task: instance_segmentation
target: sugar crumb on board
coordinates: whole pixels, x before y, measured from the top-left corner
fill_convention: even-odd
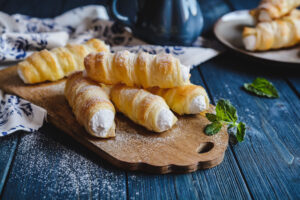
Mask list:
[[[12,187],[17,189],[21,196],[29,196],[32,198],[55,198],[55,196],[63,196],[67,199],[74,199],[78,197],[87,198],[91,196],[94,198],[98,198],[106,195],[112,198],[126,198],[126,192],[125,173],[112,169],[108,169],[101,167],[97,164],[74,151],[73,147],[69,148],[64,145],[54,140],[47,135],[39,132],[28,134],[24,134],[19,144],[13,168],[11,173],[10,182],[7,183],[7,187]]]

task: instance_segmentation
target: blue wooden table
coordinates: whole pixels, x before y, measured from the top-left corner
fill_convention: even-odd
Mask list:
[[[300,74],[295,67],[283,66],[277,67],[244,58],[230,51],[226,52],[192,70],[192,82],[205,86],[214,105],[221,98],[229,99],[237,108],[240,119],[247,123],[247,134],[245,142],[234,146],[229,146],[222,164],[212,169],[186,174],[153,175],[141,173],[123,171],[112,166],[48,123],[39,131],[31,134],[22,132],[5,137],[0,138],[0,199],[167,199],[300,199]],[[99,3],[99,1],[81,1],[77,0],[61,1],[34,1],[8,0],[0,0],[0,10],[9,13],[19,12],[41,17],[52,17],[68,9],[84,4]],[[253,8],[258,4],[258,0],[247,1],[233,0],[200,0],[205,19],[205,36],[212,38],[211,30],[214,23],[220,16],[233,10]],[[243,91],[242,86],[245,82],[250,82],[258,76],[262,76],[273,82],[280,94],[280,98],[276,99],[259,98]]]

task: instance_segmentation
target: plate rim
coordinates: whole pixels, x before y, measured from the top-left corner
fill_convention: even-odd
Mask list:
[[[262,57],[252,54],[252,53],[240,48],[234,46],[226,40],[219,36],[219,35],[216,30],[219,24],[221,24],[223,19],[230,14],[236,13],[239,12],[243,12],[245,13],[251,11],[247,9],[242,9],[244,10],[237,10],[230,12],[227,13],[221,16],[215,23],[213,27],[213,31],[215,36],[216,36],[217,40],[230,49],[234,50],[234,51],[244,55],[252,58],[269,62],[274,62],[280,64],[287,64],[298,65],[300,64],[300,60],[299,62],[292,62],[276,60],[271,59]]]

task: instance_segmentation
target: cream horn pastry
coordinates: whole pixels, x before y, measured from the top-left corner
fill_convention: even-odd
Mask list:
[[[75,71],[80,71],[84,69],[83,61],[85,56],[92,52],[96,52],[109,51],[109,47],[102,41],[97,39],[91,39],[83,44],[68,44],[64,47],[55,48],[51,50],[43,50],[39,52],[35,52],[23,61],[22,61],[17,64],[19,77],[23,80],[24,83],[31,84],[38,83],[46,81],[55,81],[61,79],[66,76]]]
[[[92,81],[82,76],[82,72],[76,72],[69,76],[66,83],[65,90],[65,96],[69,104],[70,105],[77,120],[86,130],[90,135],[102,138],[107,138],[115,136],[115,124],[114,120],[115,116],[115,109],[112,103],[109,99],[109,95],[99,84]]]
[[[258,21],[273,21],[271,20],[277,19],[289,14],[292,10],[299,6],[300,6],[300,0],[262,0],[259,5],[258,8],[255,9],[250,12]]]
[[[135,54],[125,50],[114,53],[105,52],[88,54],[84,62],[88,77],[96,81],[106,84],[115,84],[122,83],[131,86],[136,86],[146,88],[157,86],[161,88],[170,88],[189,84],[189,67],[182,65],[179,60],[170,54],[164,54],[153,55],[143,52]]]
[[[170,108],[175,112],[180,115],[187,114],[197,114],[208,109],[209,107],[209,99],[207,94],[204,88],[200,86],[191,84],[189,85],[172,88],[167,89],[157,88],[159,87],[150,88],[147,90],[154,94],[163,97]]]
[[[153,94],[143,89],[122,85],[116,85],[111,88],[110,96],[117,110],[122,113],[128,117],[133,121],[138,124],[143,126],[149,130],[157,132],[161,132],[165,131],[169,129],[176,123],[177,119],[168,106],[163,98],[159,96]]]
[[[290,15],[270,22],[262,22],[258,24],[253,28],[249,27],[245,27],[243,31],[243,42],[246,49],[250,51],[263,51],[273,49],[277,49],[292,46],[300,42],[300,15],[299,10],[294,10]]]

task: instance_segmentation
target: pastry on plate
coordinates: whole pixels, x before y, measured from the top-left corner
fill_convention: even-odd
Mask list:
[[[116,85],[111,88],[110,95],[113,102],[117,110],[121,112],[132,120],[136,123],[145,127],[149,130],[157,132],[162,132],[167,130],[171,128],[176,123],[177,119],[168,106],[163,98],[159,96],[153,94],[143,89],[122,85]]]
[[[31,84],[38,83],[46,81],[55,81],[61,79],[66,76],[75,71],[80,71],[84,69],[83,61],[85,56],[92,52],[96,52],[109,51],[109,47],[102,41],[97,39],[92,39],[82,44],[68,44],[64,47],[55,48],[51,50],[43,50],[39,52],[35,52],[23,61],[22,61],[17,64],[19,77],[25,82],[23,83]]]
[[[200,86],[191,84],[189,85],[172,88],[166,89],[164,89],[156,87],[147,89],[152,93],[158,95],[164,98],[170,108],[175,112],[180,115],[187,114],[197,114],[208,109],[209,107],[209,99],[207,94],[204,88]]]
[[[164,54],[153,55],[143,52],[135,54],[125,50],[114,53],[105,52],[88,54],[84,62],[88,77],[96,81],[106,84],[115,84],[122,83],[131,86],[136,86],[146,88],[157,86],[161,88],[170,88],[189,84],[189,67],[182,65],[179,60],[170,54]]]
[[[300,0],[262,0],[259,5],[258,8],[255,9],[250,12],[258,21],[272,21],[273,19],[277,19],[282,17],[288,14],[295,8],[299,6],[300,6]]]
[[[90,135],[102,138],[107,138],[115,136],[115,124],[114,120],[115,116],[115,109],[112,103],[109,99],[109,95],[99,84],[87,79],[82,76],[82,72],[76,72],[69,76],[66,83],[65,90],[65,96],[69,104],[70,105],[77,120],[87,131]]]
[[[272,49],[277,49],[294,46],[300,42],[300,10],[294,10],[287,16],[283,17],[283,18],[268,22],[261,22],[257,24],[255,28],[249,27],[245,27],[243,31],[243,42],[246,49],[250,51],[264,51]]]

